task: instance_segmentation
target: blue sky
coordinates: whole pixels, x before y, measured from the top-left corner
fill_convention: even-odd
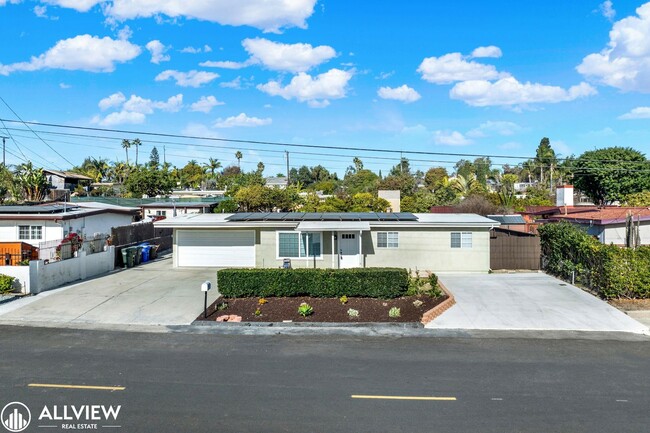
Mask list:
[[[413,155],[410,151],[532,157],[541,137],[548,136],[557,153],[565,156],[612,145],[631,146],[649,155],[650,83],[650,4],[639,1],[444,1],[244,0],[111,0],[0,0],[0,95],[11,108],[0,102],[0,117],[28,121],[88,127],[247,140],[345,147],[352,150],[334,150],[142,136],[141,160],[156,146],[168,161],[181,166],[191,158],[203,163],[213,156],[226,165],[236,163],[234,152],[243,150],[242,166],[247,170],[264,161],[266,176],[284,171],[283,150],[289,150],[291,166],[320,164],[342,175],[354,155],[362,158],[367,168],[386,172],[399,160],[399,154],[356,151],[351,148],[385,149],[403,152],[417,170],[439,165],[451,167],[459,157],[451,155]],[[36,165],[64,169],[90,156],[124,160],[121,139],[139,136],[120,133],[78,131],[32,125],[38,136],[17,123],[5,123],[9,164],[30,158]],[[494,163],[516,163],[522,160],[494,158]],[[51,132],[93,135],[97,138],[62,135]]]

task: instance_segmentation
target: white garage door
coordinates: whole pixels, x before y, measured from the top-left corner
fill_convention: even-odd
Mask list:
[[[179,230],[177,240],[178,267],[255,267],[255,234],[254,230],[238,231],[200,230]]]

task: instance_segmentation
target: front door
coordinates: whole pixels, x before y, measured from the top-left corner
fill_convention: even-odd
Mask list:
[[[359,267],[359,233],[339,233],[339,268],[350,268]]]

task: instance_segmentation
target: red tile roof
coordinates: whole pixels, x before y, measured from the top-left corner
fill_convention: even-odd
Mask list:
[[[617,224],[624,223],[628,214],[631,213],[635,220],[646,221],[650,220],[650,208],[626,207],[606,207],[608,208],[583,210],[582,212],[568,212],[567,214],[561,213],[555,214],[549,217],[549,220],[556,221],[562,220],[571,222],[586,223],[597,225]]]

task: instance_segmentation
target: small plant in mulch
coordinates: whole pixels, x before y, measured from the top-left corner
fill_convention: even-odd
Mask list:
[[[389,315],[390,318],[397,318],[401,316],[401,313],[400,308],[396,307],[392,307],[389,311],[388,315]]]
[[[216,310],[218,311],[222,311],[227,309],[228,307],[228,303],[226,302],[221,302],[216,305]]]
[[[344,295],[340,297],[339,300],[341,303],[342,304],[346,304],[348,301],[348,297],[345,295]]]
[[[264,298],[260,298],[258,301],[259,306],[260,305],[263,305],[267,303],[268,301],[268,300]]]
[[[312,314],[313,314],[313,309],[310,305],[305,302],[302,302],[298,308],[298,314],[304,317],[308,316]]]
[[[355,318],[359,317],[359,311],[355,309],[351,308],[349,309],[348,309],[347,313],[350,318]]]
[[[414,302],[413,300],[413,305],[417,308],[418,308],[424,304],[421,300],[415,300]]]
[[[255,316],[261,316],[262,314],[262,313],[260,309],[261,308],[257,308],[254,313]]]

